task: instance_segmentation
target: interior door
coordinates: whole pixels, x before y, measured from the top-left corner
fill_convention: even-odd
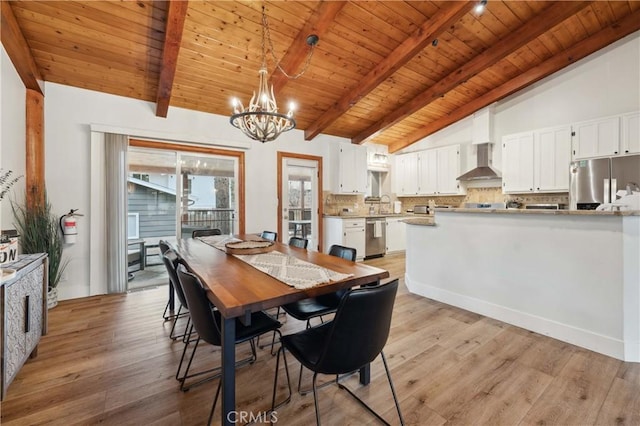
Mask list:
[[[317,161],[295,158],[284,158],[282,160],[282,175],[280,223],[281,235],[281,241],[287,243],[290,237],[300,237],[308,240],[308,249],[317,251],[319,243],[319,208],[318,204],[319,184],[319,166]]]

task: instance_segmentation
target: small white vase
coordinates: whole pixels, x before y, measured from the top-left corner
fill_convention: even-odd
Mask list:
[[[57,306],[58,302],[58,292],[57,288],[51,288],[48,290],[47,297],[47,309],[51,309]]]

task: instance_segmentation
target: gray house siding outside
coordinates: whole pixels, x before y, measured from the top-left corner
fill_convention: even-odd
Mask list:
[[[139,185],[132,185],[133,191],[128,194],[128,209],[130,213],[139,213],[139,238],[172,236],[176,235],[176,212],[175,195],[166,193]]]

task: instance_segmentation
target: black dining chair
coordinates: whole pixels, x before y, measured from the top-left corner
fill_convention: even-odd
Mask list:
[[[193,325],[199,336],[195,343],[194,352],[201,340],[215,346],[221,346],[222,342],[221,328],[222,320],[220,312],[212,307],[205,290],[198,277],[187,271],[184,265],[180,264],[177,270],[179,280],[183,288]],[[246,326],[240,321],[236,321],[236,344],[250,341],[252,354],[251,361],[246,363],[252,363],[256,360],[255,338],[265,333],[273,331],[279,333],[280,323],[263,312],[259,311],[251,314],[250,325]],[[220,391],[220,381],[212,405],[207,425],[211,423]],[[287,403],[291,396],[289,391],[289,396],[282,404]],[[272,401],[272,407],[275,403],[275,395]],[[236,363],[237,368],[240,363]]]
[[[335,313],[342,297],[348,290],[346,289],[289,303],[282,306],[285,313],[300,321],[306,321],[306,328],[311,327],[311,319],[318,317],[324,323],[322,316]],[[351,261],[356,261],[356,249],[339,245],[331,245],[329,255],[339,257]],[[302,394],[308,393],[308,390],[301,390],[302,375],[302,365],[299,372],[298,385],[298,392]],[[275,334],[271,350],[273,355],[273,345],[275,342]]]
[[[192,231],[192,238],[200,237],[205,236],[211,236],[222,235],[222,231],[219,229],[216,228],[212,229],[197,229]]]
[[[171,314],[168,312],[172,312],[174,308],[174,292],[173,283],[169,279],[169,299],[165,307],[163,314],[163,318],[165,321],[174,320],[176,316],[175,314]],[[161,257],[172,247],[168,242],[164,240],[160,240],[158,244],[160,251],[160,255]]]
[[[340,290],[340,291],[298,301],[287,304],[282,306],[283,310],[294,318],[306,322],[309,328],[311,319],[335,312],[343,295],[347,290]],[[339,245],[332,245],[329,252],[330,255],[352,261],[356,261],[356,249]]]
[[[176,340],[180,338],[184,338],[189,328],[190,321],[188,317],[187,307],[184,295],[180,287],[177,279],[176,270],[178,264],[180,260],[179,256],[175,250],[174,250],[167,245],[166,246],[162,255],[162,259],[169,278],[169,283],[175,293],[178,297],[178,301],[179,305],[177,313],[167,318],[174,320],[173,321],[169,337],[173,340]],[[187,322],[183,334],[178,335],[174,334],[178,320],[187,316]],[[160,243],[161,251],[164,244]],[[168,304],[172,302],[169,301]]]
[[[297,237],[291,237],[289,240],[288,245],[300,248],[307,249],[308,244],[308,240],[303,238]],[[272,339],[271,348],[271,354],[274,355],[276,354],[273,351],[273,347],[275,343],[275,332]],[[281,314],[281,309],[282,308],[278,307],[274,318],[279,318]],[[264,346],[259,346],[262,350],[266,345]]]
[[[276,241],[277,239],[277,232],[271,231],[263,231],[260,236],[261,236],[261,238],[272,241]]]
[[[339,388],[345,390],[369,411],[385,424],[389,424],[384,419],[348,388],[339,382],[339,376],[357,371],[369,364],[381,355],[401,425],[405,424],[383,350],[389,335],[393,308],[399,280],[395,279],[387,284],[350,290],[343,297],[332,321],[290,335],[286,335],[281,338],[282,345],[278,352],[277,365],[282,354],[284,364],[287,365],[285,353],[287,349],[300,363],[313,372],[313,391],[317,425],[321,425],[316,382],[318,374],[336,375],[335,382]],[[277,387],[277,373],[274,380],[274,392],[272,398],[272,407],[275,408],[275,391]]]
[[[308,239],[297,237],[291,237],[289,240],[288,245],[300,248],[307,249],[308,243]]]

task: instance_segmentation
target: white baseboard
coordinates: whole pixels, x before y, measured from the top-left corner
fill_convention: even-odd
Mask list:
[[[492,318],[578,346],[628,362],[640,362],[640,344],[636,342],[626,344],[620,340],[541,317],[475,298],[456,293],[450,291],[413,280],[409,275],[405,273],[405,283],[410,292],[441,302],[473,312]]]

